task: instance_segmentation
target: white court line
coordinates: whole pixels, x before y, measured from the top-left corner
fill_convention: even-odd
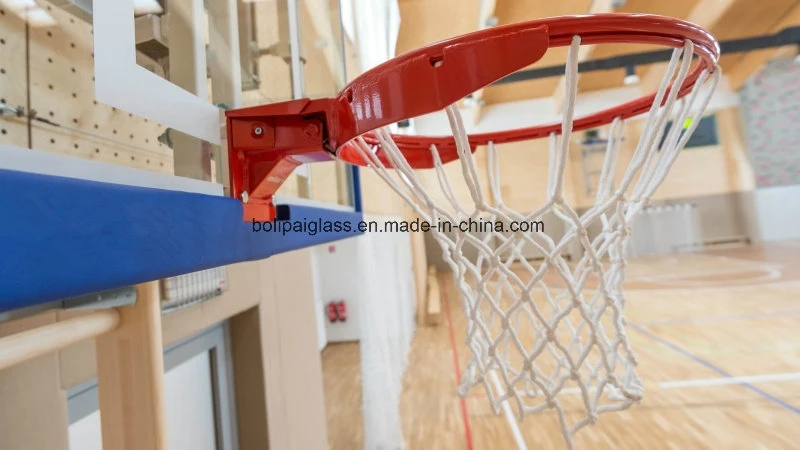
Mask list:
[[[501,404],[506,418],[518,447],[521,450],[527,450],[527,446],[521,433],[517,421],[511,408],[508,399]],[[502,392],[502,386],[495,372],[491,370],[490,375],[491,380],[498,392]]]
[[[761,375],[734,377],[725,377],[705,379],[686,380],[680,381],[663,382],[658,385],[662,389],[698,387],[707,387],[722,386],[736,384],[749,384],[794,381],[800,381],[800,372],[796,373],[770,374]]]
[[[659,389],[693,388],[694,387],[711,387],[741,384],[753,384],[800,381],[800,372],[795,373],[765,374],[749,376],[731,377],[721,377],[705,379],[697,379],[663,382],[657,384]],[[581,394],[581,389],[577,388],[564,388],[558,394],[574,395]],[[593,387],[586,390],[589,392],[593,392],[597,389]],[[645,386],[646,391],[649,386]]]
[[[730,321],[745,320],[750,320],[766,318],[794,316],[800,313],[800,309],[791,309],[789,310],[782,310],[764,313],[755,313],[734,315],[712,316],[705,317],[683,318],[668,320],[640,323],[639,325],[648,327],[653,326],[685,325],[701,323],[714,323]]]
[[[765,265],[752,268],[733,268],[724,270],[710,271],[699,271],[692,274],[680,274],[661,276],[648,276],[642,277],[636,281],[682,287],[696,287],[712,286],[723,284],[727,286],[737,284],[746,284],[756,282],[773,281],[782,278],[782,271],[780,266],[776,267],[770,267]],[[762,274],[754,277],[735,279],[729,279],[712,282],[701,279],[705,277],[725,275],[732,275],[749,271],[755,271],[762,272]]]

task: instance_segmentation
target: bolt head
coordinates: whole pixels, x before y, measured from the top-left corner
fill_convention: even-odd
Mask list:
[[[264,131],[262,127],[255,127],[253,131],[253,132],[256,136],[260,136],[262,135]]]
[[[243,191],[241,194],[241,198],[243,203],[247,203],[249,198],[249,195],[247,191]]]
[[[308,137],[315,137],[319,136],[320,132],[320,127],[315,123],[310,123],[305,126],[304,131],[305,135]]]

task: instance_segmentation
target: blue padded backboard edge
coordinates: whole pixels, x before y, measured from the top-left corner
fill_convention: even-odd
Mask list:
[[[244,261],[263,259],[276,254],[359,235],[357,224],[363,218],[362,213],[303,206],[288,205],[293,223],[324,221],[343,224],[338,232],[299,232],[253,232],[253,223],[242,221],[242,207],[239,201],[231,198],[167,190],[137,187],[0,169],[0,312]]]

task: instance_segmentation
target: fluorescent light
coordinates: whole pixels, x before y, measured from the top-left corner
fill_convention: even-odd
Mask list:
[[[641,81],[638,75],[634,74],[635,75],[630,75],[625,77],[623,81],[624,85],[628,86],[637,84]]]
[[[28,9],[25,13],[26,18],[29,24],[34,27],[41,27],[52,26],[57,24],[56,20],[48,13],[44,9],[37,7]]]
[[[6,7],[34,27],[42,27],[55,25],[57,23],[52,16],[36,4],[34,0],[0,0],[0,4]]]
[[[472,95],[468,95],[470,96],[465,97],[463,101],[464,106],[469,108],[483,106],[485,105],[485,101],[482,99],[475,99]]]
[[[32,0],[0,0],[0,2],[10,9],[15,11],[19,11],[37,7],[36,3]]]
[[[626,76],[623,80],[623,84],[627,86],[638,84],[640,81],[640,79],[636,72],[635,66],[630,65],[625,68],[625,72]]]
[[[143,14],[160,14],[164,12],[163,9],[157,0],[134,0],[134,13],[138,15]]]

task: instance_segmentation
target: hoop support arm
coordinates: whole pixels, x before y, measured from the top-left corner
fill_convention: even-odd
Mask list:
[[[228,154],[232,196],[243,201],[243,220],[273,221],[276,217],[276,209],[271,198],[298,165],[309,162],[333,160],[332,153],[326,149],[327,122],[326,117],[332,115],[333,99],[312,100],[301,99],[287,102],[228,111],[226,117],[229,150]]]

